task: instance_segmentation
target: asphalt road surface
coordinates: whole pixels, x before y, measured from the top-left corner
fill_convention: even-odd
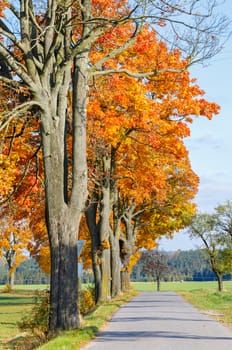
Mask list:
[[[232,331],[193,307],[180,296],[173,292],[143,292],[118,310],[104,329],[94,340],[81,349],[85,350],[185,350],[232,350]]]

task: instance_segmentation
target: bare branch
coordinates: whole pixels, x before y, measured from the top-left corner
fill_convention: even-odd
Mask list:
[[[16,91],[16,89],[17,89],[22,85],[17,81],[15,81],[6,77],[5,78],[2,74],[1,76],[0,81],[4,83],[4,88],[5,86],[7,90],[8,89]]]
[[[23,68],[23,66],[18,62],[15,59],[10,52],[6,49],[4,45],[0,42],[0,56],[1,54],[3,58],[4,57],[5,62],[7,63],[12,70],[13,71],[27,84],[31,91],[35,92],[37,89],[36,85],[29,75],[26,72]]]
[[[9,29],[0,17],[0,34],[6,37],[7,38],[23,52],[24,52],[25,47],[22,44],[16,37]]]
[[[117,56],[121,53],[125,51],[128,47],[134,43],[139,32],[142,28],[142,26],[136,23],[136,27],[133,34],[132,35],[120,48],[110,51],[108,55],[107,55],[96,63],[91,69],[90,72],[93,71],[101,69],[103,64],[107,62],[108,60],[113,58]]]
[[[130,71],[127,69],[111,69],[107,70],[99,71],[92,72],[92,75],[95,76],[101,76],[111,74],[117,74],[122,73],[134,78],[145,78],[159,75],[165,73],[177,73],[179,74],[184,72],[184,71],[190,66],[186,64],[186,66],[182,69],[176,69],[166,68],[159,70],[155,69],[157,70],[146,72],[134,72]]]
[[[36,105],[40,107],[40,106],[37,101],[32,100],[24,103],[23,103],[17,107],[13,110],[4,114],[3,115],[2,121],[0,125],[0,131],[1,131],[10,123],[13,118],[22,114],[22,115],[32,107]]]

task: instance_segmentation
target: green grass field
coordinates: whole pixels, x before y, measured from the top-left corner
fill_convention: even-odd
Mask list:
[[[49,289],[49,285],[43,284],[36,284],[30,285],[24,284],[26,285],[19,284],[21,285],[15,285],[14,289],[15,291],[20,290],[20,291],[24,290],[27,291],[44,290]]]
[[[220,293],[217,292],[217,282],[161,282],[161,291],[175,291],[182,295],[187,300],[201,310],[206,310],[212,316],[232,327],[232,281],[224,282],[224,292]],[[33,308],[33,297],[36,289],[44,289],[44,286],[22,286],[16,286],[15,290],[10,293],[0,293],[0,349],[12,349],[23,350],[30,349],[30,341],[25,338],[25,334],[22,334],[21,345],[15,345],[15,341],[11,341],[15,336],[20,336],[20,332],[17,327],[17,322],[27,313]],[[59,349],[66,350],[76,350],[80,348],[82,344],[92,338],[116,309],[122,304],[126,302],[132,295],[127,295],[107,303],[99,307],[95,312],[84,319],[83,329],[67,332],[37,349],[42,350],[55,350]],[[156,284],[152,282],[141,283],[141,282],[131,283],[134,290],[134,294],[140,291],[156,291]]]
[[[196,282],[188,281],[186,282],[161,282],[161,286],[160,290],[163,291],[189,291],[202,289],[209,290],[217,290],[217,283],[216,281],[204,282]],[[156,283],[152,282],[132,282],[131,284],[134,288],[135,290],[140,291],[156,291]],[[232,290],[232,281],[224,281],[223,285],[225,290]]]
[[[26,290],[16,290],[10,293],[0,293],[0,349],[1,347],[1,343],[6,340],[14,337],[20,333],[18,329],[17,324],[21,319],[23,315],[31,310],[34,301],[32,292],[25,289]]]
[[[32,286],[28,288],[22,288],[16,286],[15,290],[10,293],[2,293],[0,289],[0,349],[28,350],[32,348],[31,345],[35,340],[34,338],[20,332],[17,327],[17,323],[25,314],[31,310],[33,306],[34,294],[35,292]],[[108,320],[114,311],[137,293],[133,292],[115,299],[99,307],[91,314],[83,319],[83,328],[81,329],[67,332],[36,349],[45,350],[55,350],[59,349],[66,350],[75,350],[79,349],[81,345],[93,338],[106,321]]]

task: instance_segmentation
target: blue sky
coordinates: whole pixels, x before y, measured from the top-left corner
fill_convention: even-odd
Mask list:
[[[191,68],[192,77],[197,78],[198,84],[206,93],[205,97],[210,101],[218,103],[221,108],[220,114],[216,116],[210,121],[205,118],[201,118],[195,119],[191,127],[191,137],[186,140],[186,144],[189,154],[193,170],[197,173],[200,179],[199,191],[195,199],[198,206],[198,210],[202,212],[212,212],[215,207],[219,204],[223,204],[228,200],[232,200],[232,38],[226,43],[222,52],[209,61],[206,66],[198,65]],[[195,241],[191,241],[185,233],[176,233],[173,240],[163,239],[160,243],[160,249],[169,250],[184,249],[193,249],[200,245],[200,242]],[[228,15],[232,16],[232,4],[231,0],[227,0],[224,6]]]

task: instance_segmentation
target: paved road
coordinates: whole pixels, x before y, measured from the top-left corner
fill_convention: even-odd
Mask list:
[[[210,318],[204,313],[197,310],[188,303],[184,301],[182,297],[172,292],[143,292],[118,310],[102,332],[99,333],[98,337],[82,349],[89,350],[190,350],[232,350],[232,331]]]

